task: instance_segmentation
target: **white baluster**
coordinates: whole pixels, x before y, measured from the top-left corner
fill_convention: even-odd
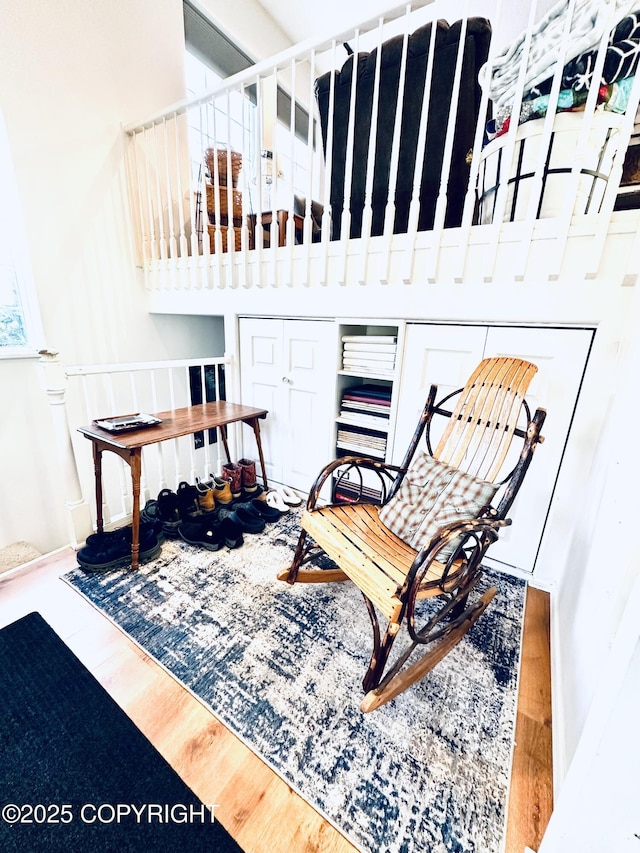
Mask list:
[[[366,173],[365,196],[362,217],[362,223],[361,238],[363,242],[360,257],[361,272],[357,277],[360,284],[364,285],[368,283],[368,268],[369,250],[373,213],[373,186],[377,133],[378,121],[380,80],[381,72],[382,45],[384,40],[384,19],[381,15],[378,22],[377,48],[372,101],[371,128],[369,139]]]
[[[165,231],[163,204],[160,176],[161,169],[160,164],[160,159],[158,151],[158,125],[154,122],[153,129],[154,151],[156,207],[157,205],[160,259],[165,262],[168,257],[168,249]],[[162,269],[166,271],[166,264],[162,264]]]
[[[416,146],[416,159],[414,169],[412,196],[410,204],[407,231],[407,239],[406,266],[402,281],[407,284],[413,282],[413,265],[415,257],[415,245],[419,221],[420,201],[420,196],[425,155],[429,113],[431,102],[431,94],[435,56],[437,21],[433,20],[432,24],[431,35],[428,51],[420,121]]]
[[[178,255],[178,247],[174,221],[174,200],[172,190],[172,181],[169,160],[169,149],[170,143],[166,116],[162,121],[162,129],[164,153],[165,178],[166,186],[166,195],[168,218],[169,237],[168,246],[170,265],[171,270],[174,272],[177,266],[176,262]],[[171,118],[175,124],[175,115]],[[176,284],[174,276],[174,288]]]
[[[248,101],[244,82],[240,87],[241,103],[241,135],[243,142],[243,167],[240,174],[241,179],[239,187],[242,201],[241,212],[241,264],[237,270],[240,277],[240,286],[245,289],[249,287],[248,270],[249,232],[247,221],[247,209],[248,187],[247,177],[248,165],[245,161],[246,157],[245,151],[250,151],[249,134],[246,127],[246,108]]]
[[[309,90],[308,94],[309,114],[307,133],[307,186],[303,228],[304,262],[304,275],[299,283],[306,287],[310,286],[311,280],[311,251],[313,235],[312,207],[314,192],[314,169],[315,165],[314,150],[317,128],[313,111],[316,61],[316,55],[315,50],[311,50],[309,56]]]
[[[290,90],[291,94],[290,109],[290,123],[289,130],[290,136],[289,140],[290,144],[290,174],[288,178],[289,190],[288,199],[285,244],[287,248],[287,265],[285,282],[288,287],[294,286],[293,269],[293,257],[295,241],[295,223],[294,219],[296,159],[295,152],[296,130],[295,116],[296,110],[296,60],[292,57],[290,65],[291,69]]]
[[[404,100],[409,31],[409,16],[411,12],[411,4],[406,6],[406,17],[403,38],[400,72],[398,86],[398,96],[396,107],[390,161],[390,169],[388,190],[384,221],[384,248],[383,252],[384,264],[384,270],[381,280],[381,284],[387,284],[389,280],[391,253],[391,247],[393,236],[395,216],[395,196],[397,181]]]
[[[343,286],[347,284],[347,256],[350,239],[351,217],[350,204],[353,167],[353,153],[355,133],[355,118],[357,94],[358,72],[358,58],[360,30],[356,29],[354,35],[353,62],[347,135],[343,202],[340,234],[342,259],[338,274],[338,283]]]
[[[442,164],[438,199],[436,205],[433,230],[433,247],[430,260],[430,270],[427,274],[428,279],[431,283],[438,280],[438,265],[440,249],[445,222],[448,197],[448,186],[451,168],[456,123],[465,46],[468,18],[468,10],[469,2],[466,0],[459,39],[451,98],[449,109]]]
[[[152,265],[152,269],[156,272],[158,268],[159,252],[156,235],[156,231],[153,204],[153,195],[151,187],[150,168],[150,158],[151,154],[148,139],[148,129],[146,126],[142,132],[142,136],[144,143],[145,185],[149,222],[150,246]]]
[[[538,144],[537,163],[533,178],[527,180],[529,197],[522,234],[520,249],[515,256],[513,271],[514,279],[519,282],[525,278],[533,236],[544,189],[543,178],[551,145],[564,65],[571,38],[571,24],[576,0],[570,0],[567,10],[562,39],[558,49],[558,53],[547,110]]]
[[[276,145],[275,127],[277,118],[278,76],[278,69],[276,66],[271,79],[271,89],[269,93],[269,99],[271,103],[271,114],[273,118],[272,132],[273,134],[271,148],[273,152],[273,168],[270,211],[271,215],[269,251],[268,255],[271,268],[270,273],[270,285],[275,288],[279,287],[278,265],[277,261],[279,256],[279,240],[277,211],[278,177],[279,173],[278,164],[278,158],[279,152]]]
[[[265,177],[262,156],[256,156],[255,196],[253,202],[253,212],[255,216],[254,237],[254,244],[257,260],[257,267],[256,284],[258,288],[266,287],[266,279],[263,262],[263,253],[264,245],[262,225],[262,190]],[[257,141],[256,152],[264,151],[266,129],[265,110],[265,97],[264,88],[266,84],[259,74],[256,79],[256,137]]]
[[[330,79],[327,118],[326,143],[324,183],[324,207],[322,221],[321,239],[322,243],[322,265],[319,275],[319,281],[321,285],[326,286],[328,282],[328,271],[329,245],[331,236],[332,220],[331,181],[333,162],[333,140],[334,134],[333,130],[335,102],[335,70]],[[337,41],[333,39],[331,45],[331,68],[335,69],[336,63],[336,55]]]
[[[183,187],[182,173],[183,169],[182,154],[183,150],[180,137],[180,124],[186,122],[186,113],[176,113],[174,120],[174,141],[176,160],[177,192],[178,200],[178,225],[179,229],[178,244],[178,256],[183,262],[183,267],[188,255],[188,243],[185,230]],[[188,278],[181,279],[181,282],[188,287]],[[188,141],[186,147],[186,152],[188,155]]]
[[[485,133],[486,118],[488,113],[489,95],[488,85],[483,87],[476,126],[469,179],[466,193],[461,226],[457,270],[453,276],[455,283],[462,283],[465,279],[470,234],[479,193],[478,180],[480,164],[480,159]],[[486,67],[488,71],[492,69],[497,49],[497,41],[492,33]],[[495,22],[501,22],[502,6],[502,0],[496,0],[495,13]]]
[[[498,247],[503,229],[502,225],[504,217],[509,189],[508,181],[510,165],[513,161],[518,123],[517,118],[520,114],[523,92],[525,83],[532,40],[532,34],[537,11],[537,0],[531,0],[530,12],[526,31],[521,53],[521,60],[514,100],[511,105],[511,115],[516,117],[509,125],[501,155],[507,171],[505,180],[501,181],[496,192],[492,223],[489,227],[489,238],[486,248],[483,276],[484,282],[492,282],[498,253]]]

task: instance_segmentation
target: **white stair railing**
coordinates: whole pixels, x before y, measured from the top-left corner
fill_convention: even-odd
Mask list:
[[[152,414],[225,398],[225,388],[231,379],[232,360],[228,357],[218,357],[142,363],[64,366],[54,351],[41,352],[42,383],[51,407],[54,427],[63,473],[65,503],[69,516],[69,534],[72,547],[79,547],[95,526],[96,519],[94,470],[90,443],[78,432],[78,428],[100,418],[142,412]],[[195,482],[196,478],[207,480],[211,473],[219,473],[226,459],[219,434],[215,430],[212,435],[185,436],[144,447],[142,453],[141,507],[164,488],[176,489],[181,481]],[[131,477],[129,466],[114,453],[103,456],[103,499],[102,516],[106,527],[119,526],[130,520],[132,510]],[[237,453],[232,430],[229,436],[230,452]]]

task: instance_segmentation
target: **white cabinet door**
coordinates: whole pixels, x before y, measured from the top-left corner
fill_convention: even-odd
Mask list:
[[[487,332],[487,327],[426,324],[409,324],[406,327],[398,402],[398,410],[392,460],[394,464],[401,464],[426,402],[431,385],[438,385],[438,400],[463,386],[483,356]],[[439,432],[434,427],[433,436],[435,444],[445,425],[444,418]]]
[[[261,428],[267,475],[270,480],[308,491],[319,471],[333,456],[331,441],[333,434],[336,334],[334,323],[325,321],[242,318],[240,324],[241,392],[243,404],[267,408],[269,413]],[[245,429],[243,436],[244,455],[256,458],[255,442]]]
[[[547,409],[548,419],[543,429],[545,441],[537,450],[520,492],[509,515],[514,523],[501,531],[500,540],[491,547],[486,563],[497,567],[516,568],[524,572],[533,572],[577,398],[592,338],[592,330],[407,324],[398,403],[398,417],[392,462],[400,464],[417,423],[431,385],[438,384],[438,399],[463,386],[482,358],[499,355],[520,357],[539,366],[526,397],[533,413],[537,405]],[[444,418],[438,433],[434,428],[432,436],[434,447],[444,426]]]
[[[542,430],[544,442],[538,446],[520,491],[509,514],[513,524],[501,531],[500,538],[491,548],[487,564],[514,566],[529,572],[533,571],[570,428],[593,335],[592,329],[558,329],[490,327],[488,331],[485,356],[517,356],[535,364],[539,368],[526,396],[532,415],[538,406],[547,410],[547,418]]]

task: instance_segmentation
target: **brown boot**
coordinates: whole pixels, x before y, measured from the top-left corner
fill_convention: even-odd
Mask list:
[[[258,491],[258,487],[256,479],[256,466],[255,461],[247,459],[239,459],[238,464],[242,473],[242,488],[249,498]]]
[[[233,500],[237,500],[240,499],[242,495],[242,470],[238,464],[234,463],[227,463],[222,466],[222,478],[229,481]]]

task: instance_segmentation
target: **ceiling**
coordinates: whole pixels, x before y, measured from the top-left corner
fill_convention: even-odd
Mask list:
[[[334,35],[352,30],[362,22],[373,21],[391,8],[395,8],[401,17],[408,6],[400,0],[256,0],[277,23],[293,45],[312,37],[327,41]],[[526,27],[529,3],[522,0],[508,3],[502,2],[502,13],[497,15],[498,0],[411,0],[411,8],[415,10],[428,7],[416,12],[418,25],[434,18],[445,18],[450,23],[466,15],[487,17],[492,23],[499,44],[506,45]],[[538,20],[560,1],[558,0],[536,0],[536,20]]]
[[[394,5],[393,0],[293,0],[258,0],[259,3],[277,23],[293,44],[301,42],[312,36],[327,34],[351,28],[363,21],[373,19]],[[321,10],[321,16],[319,20],[319,10]]]

